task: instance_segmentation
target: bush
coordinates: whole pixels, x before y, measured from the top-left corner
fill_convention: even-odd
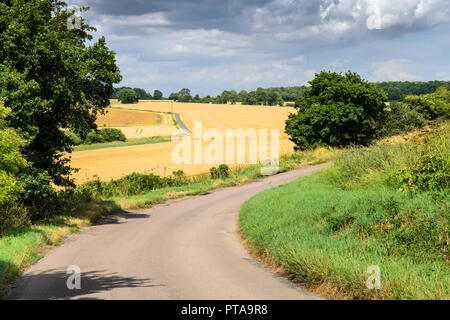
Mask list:
[[[129,88],[122,88],[117,92],[117,96],[118,100],[122,102],[124,104],[133,104],[138,102],[138,96],[136,92],[133,89]]]
[[[85,140],[84,143],[87,144],[101,143],[105,142],[104,139],[103,135],[100,134],[99,131],[93,130],[91,130],[87,135]]]
[[[90,131],[85,140],[85,144],[89,144],[100,143],[118,141],[123,141],[123,142],[127,141],[126,137],[121,130],[113,128],[103,128],[99,130],[94,130]]]
[[[290,140],[295,143],[295,149],[299,150],[312,149],[318,146],[325,145],[338,147],[352,144],[367,145],[375,136],[375,124],[385,107],[387,96],[382,90],[364,80],[358,75],[349,71],[344,75],[332,72],[323,71],[310,81],[311,87],[305,94],[305,98],[296,102],[297,114],[290,114],[286,124],[285,132],[290,136]]]
[[[450,187],[450,133],[444,131],[444,133],[437,132],[424,140],[415,151],[419,156],[418,160],[411,165],[404,168],[393,173],[387,178],[387,182],[392,185],[399,187],[405,191],[420,191],[446,189]]]
[[[0,105],[0,232],[8,226],[15,225],[23,219],[24,215],[22,210],[18,204],[19,197],[24,187],[24,183],[19,180],[18,176],[20,172],[26,169],[29,165],[20,152],[20,148],[26,145],[26,141],[18,135],[14,129],[7,127],[7,123],[4,119],[10,115],[11,110]]]
[[[65,134],[66,136],[69,140],[71,145],[78,146],[76,145],[80,145],[84,142],[83,141],[77,134],[72,131],[66,131]]]
[[[407,104],[410,109],[414,110],[422,115],[425,119],[430,120],[434,120],[438,118],[449,119],[450,117],[450,86],[440,88],[434,93],[425,95],[417,96],[408,96],[403,99],[403,102]]]
[[[119,196],[130,196],[143,194],[156,189],[179,185],[180,181],[170,178],[163,178],[157,175],[151,174],[132,173],[117,180],[112,180],[108,182],[98,180],[93,180],[78,186],[75,190],[76,195],[83,198],[92,200],[93,199],[97,200],[103,198],[109,198]]]
[[[392,102],[389,107],[385,109],[377,123],[377,137],[385,137],[399,134],[409,129],[418,128],[422,127],[425,123],[425,119],[416,111],[409,108],[407,104],[395,102]]]
[[[218,167],[219,176],[222,178],[227,178],[229,177],[230,169],[226,164],[223,164]]]
[[[127,139],[125,135],[120,129],[112,128],[104,128],[99,131],[100,134],[103,138],[104,142],[122,141],[123,142],[127,141]]]
[[[28,168],[20,174],[20,181],[24,184],[24,189],[20,194],[20,198],[23,202],[29,212],[29,215],[32,220],[38,220],[51,217],[56,213],[55,207],[57,206],[57,192],[53,189],[50,175],[46,172],[38,169]]]
[[[225,164],[223,164],[218,167],[219,168],[214,167],[210,168],[210,172],[212,180],[213,179],[217,179],[221,178],[223,179],[228,178],[230,173],[230,168]]]
[[[186,179],[186,176],[183,170],[179,170],[177,171],[173,171],[172,173],[175,178],[175,179],[182,180]]]

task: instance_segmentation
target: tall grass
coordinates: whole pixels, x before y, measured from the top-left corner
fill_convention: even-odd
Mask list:
[[[241,209],[239,223],[244,236],[258,253],[268,256],[291,273],[295,279],[331,296],[361,299],[450,299],[448,278],[450,280],[449,255],[449,208],[450,192],[446,187],[418,192],[402,192],[387,182],[387,178],[398,170],[412,165],[420,160],[426,150],[438,151],[442,141],[448,141],[450,133],[446,124],[430,134],[419,136],[408,142],[376,145],[366,148],[353,147],[340,151],[332,167],[311,177],[303,178],[293,183],[263,192],[250,200]],[[378,265],[381,270],[382,290],[370,290],[366,288],[367,268],[372,265]]]

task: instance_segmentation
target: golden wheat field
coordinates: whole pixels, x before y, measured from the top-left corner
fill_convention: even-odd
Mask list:
[[[247,141],[244,145],[240,144],[233,138],[234,145],[228,147],[234,155],[234,165],[238,165],[238,154],[245,154],[245,165],[255,160],[254,154],[258,155],[258,160],[264,160],[259,153],[262,146],[266,145],[267,154],[271,155],[272,147],[271,133],[278,129],[279,137],[278,143],[280,154],[292,153],[293,145],[284,132],[285,121],[290,112],[294,112],[294,108],[280,107],[181,103],[166,101],[146,101],[138,104],[128,105],[115,104],[114,107],[121,107],[120,112],[116,110],[99,119],[98,123],[118,127],[122,129],[139,127],[138,123],[143,125],[152,119],[152,114],[158,115],[158,113],[141,112],[149,115],[135,118],[137,110],[161,112],[172,112],[179,115],[189,131],[194,132],[194,121],[200,121],[204,133],[223,134],[223,155],[212,147],[215,142],[216,148],[221,142],[216,138],[202,142],[201,154],[209,154],[217,163],[205,160],[206,156],[201,156],[199,163],[195,163],[194,150],[198,145],[199,137],[193,134],[184,138],[191,140],[191,163],[174,163],[172,153],[181,149],[180,141],[94,150],[76,152],[72,154],[71,166],[81,169],[73,176],[79,183],[97,177],[103,180],[120,177],[135,172],[143,172],[170,175],[173,171],[182,170],[188,175],[198,174],[208,172],[211,167],[226,162],[227,143],[231,140],[226,138],[226,130],[230,129],[255,130],[258,134],[258,146]],[[260,130],[267,131],[267,144],[261,137]],[[153,136],[162,136],[168,135],[157,130]],[[182,152],[177,154],[186,155]]]
[[[110,127],[120,129],[128,139],[135,139],[152,137],[157,136],[171,136],[172,132],[177,129],[174,123],[174,117],[170,114],[164,113],[127,110],[116,108],[117,103],[114,108],[107,109],[107,114],[99,116],[96,122],[99,127]]]

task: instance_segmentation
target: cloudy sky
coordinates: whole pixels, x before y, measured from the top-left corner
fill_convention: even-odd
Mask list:
[[[81,13],[89,23],[98,29],[97,35],[104,35],[110,48],[116,52],[123,79],[121,85],[140,87],[152,92],[155,88],[162,90],[165,96],[184,87],[190,88],[192,92],[202,95],[216,95],[227,89],[252,90],[261,87],[302,85],[314,77],[314,73],[322,70],[345,71],[349,69],[372,81],[397,80],[450,80],[450,0],[206,0],[69,0],[69,5],[90,6],[90,11]]]

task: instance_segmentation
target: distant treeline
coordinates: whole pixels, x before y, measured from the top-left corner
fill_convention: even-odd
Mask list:
[[[408,82],[410,81],[402,82],[397,82],[385,82],[377,83],[377,86],[385,91],[388,95],[388,99],[391,101],[398,101],[402,99],[402,97],[409,95],[418,95],[429,94],[435,92],[438,88],[443,86],[449,83],[448,81],[439,81],[417,82]]]
[[[197,94],[192,96],[190,89],[184,88],[177,92],[169,94],[168,99],[180,102],[211,103],[216,104],[225,104],[229,103],[234,104],[238,102],[247,105],[282,105],[287,102],[293,102],[304,97],[304,92],[309,88],[306,86],[293,86],[291,87],[285,87],[259,88],[253,91],[248,92],[245,90],[238,92],[234,90],[229,90],[223,91],[219,96],[209,96],[201,97]],[[406,82],[391,81],[376,83],[378,87],[384,90],[388,95],[388,100],[393,101],[400,101],[404,96],[411,95],[420,95],[433,93],[439,88],[449,83],[448,81]],[[140,88],[121,87],[114,89],[114,93],[111,98],[114,99],[119,99],[119,92],[124,89],[128,90],[132,89],[136,94],[136,101],[140,99],[150,99],[159,100],[164,99],[161,91],[155,90],[153,95]]]
[[[114,88],[114,92],[110,98],[113,99],[119,99],[120,94],[118,94],[122,91],[123,92],[126,90],[134,90],[136,98],[138,99],[151,100],[159,100],[163,99],[163,95],[161,91],[159,90],[154,90],[153,96],[152,94],[147,92],[145,89],[139,88],[124,87],[120,87],[118,88]]]
[[[168,99],[181,102],[213,103],[214,104],[225,104],[229,103],[234,104],[238,102],[247,105],[282,105],[286,102],[292,102],[304,97],[304,92],[307,88],[305,85],[300,87],[277,87],[264,89],[259,87],[257,90],[248,92],[245,90],[238,92],[234,90],[227,90],[222,92],[222,94],[214,97],[208,95],[201,98],[198,94],[192,97],[190,89],[186,88],[181,89],[179,92],[170,94]]]

